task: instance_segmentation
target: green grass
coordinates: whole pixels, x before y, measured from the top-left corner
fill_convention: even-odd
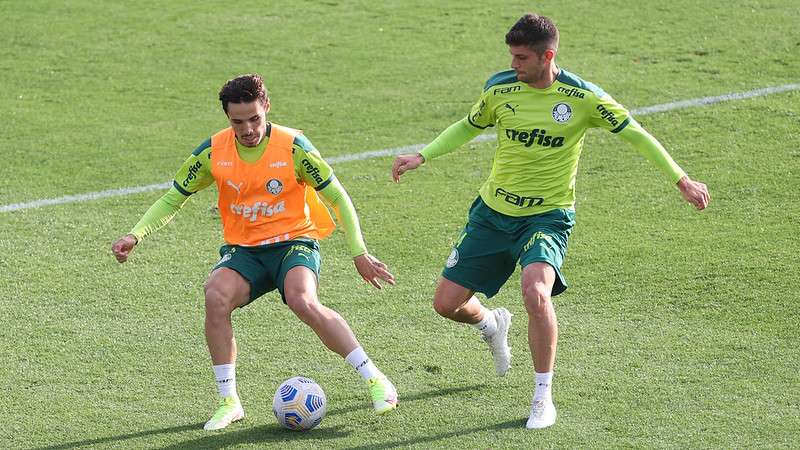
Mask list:
[[[347,318],[366,349],[399,388],[402,406],[392,416],[374,417],[359,377],[271,294],[233,316],[239,346],[238,381],[248,417],[220,434],[200,429],[215,405],[214,384],[203,336],[202,284],[222,242],[219,221],[210,211],[214,189],[198,194],[170,224],[140,246],[122,267],[110,257],[110,243],[129,228],[158,196],[156,192],[0,214],[0,344],[4,358],[0,378],[7,419],[0,429],[0,448],[257,448],[366,448],[695,447],[796,448],[800,439],[800,370],[798,290],[800,199],[798,191],[800,92],[640,117],[690,175],[709,184],[713,201],[709,210],[697,214],[653,167],[622,141],[607,133],[589,132],[578,178],[578,215],[564,270],[572,287],[555,301],[561,327],[554,393],[560,416],[556,426],[538,433],[523,430],[533,382],[517,273],[489,304],[507,306],[516,316],[510,339],[516,359],[506,379],[495,378],[488,353],[472,329],[440,319],[429,306],[438,274],[465,220],[468,206],[491,167],[492,143],[474,144],[426,165],[396,185],[389,182],[390,158],[338,164],[335,170],[357,205],[370,250],[391,265],[399,285],[378,292],[361,283],[348,257],[340,231],[323,243],[322,300]],[[263,72],[270,88],[274,121],[303,129],[326,156],[426,142],[469,110],[487,76],[509,65],[502,34],[530,4],[516,1],[490,8],[454,2],[269,2],[239,2],[236,10],[221,10],[216,2],[42,3],[0,2],[6,26],[0,41],[0,146],[4,159],[0,204],[168,181],[193,147],[226,124],[215,97],[222,82],[242,72]],[[653,2],[543,2],[540,11],[554,18],[562,31],[561,65],[598,84],[630,108],[796,82],[800,67],[799,12],[792,1],[672,3],[669,7]],[[300,434],[279,429],[271,414],[271,397],[281,380],[300,373],[315,378],[327,392],[330,412],[318,430]]]

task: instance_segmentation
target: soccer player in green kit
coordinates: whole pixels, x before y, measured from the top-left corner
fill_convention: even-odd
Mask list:
[[[566,250],[568,237],[574,224],[575,183],[578,162],[586,129],[600,127],[620,136],[660,169],[678,189],[685,200],[701,211],[708,205],[710,198],[706,186],[689,178],[658,141],[640,126],[620,104],[598,87],[557,66],[555,61],[560,33],[549,18],[529,13],[518,20],[504,37],[512,58],[511,69],[490,77],[468,116],[449,127],[419,153],[398,156],[392,166],[392,176],[396,183],[404,172],[418,168],[426,161],[457,149],[491,126],[497,126],[497,146],[491,172],[470,210],[468,222],[447,261],[434,297],[433,305],[436,312],[454,321],[471,324],[478,329],[491,350],[498,376],[505,375],[510,366],[510,350],[507,339],[512,316],[505,307],[488,311],[474,295],[476,291],[492,298],[509,278],[518,261],[522,269],[522,294],[528,317],[528,339],[535,370],[535,386],[527,428],[536,429],[552,426],[557,418],[551,390],[558,332],[557,322],[551,298],[563,292],[568,286],[560,269]]]

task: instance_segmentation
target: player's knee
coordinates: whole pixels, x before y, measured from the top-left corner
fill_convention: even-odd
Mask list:
[[[438,296],[434,298],[433,304],[433,308],[437,314],[441,316],[446,318],[450,318],[456,310],[457,308],[453,306],[453,303],[448,301],[445,299]]]
[[[545,316],[549,313],[551,297],[549,292],[545,288],[544,284],[533,284],[523,289],[523,297],[526,310],[529,315],[535,317]]]
[[[213,317],[230,314],[234,308],[235,302],[234,296],[228,291],[220,286],[216,283],[208,283],[205,287],[205,306],[206,314]]]
[[[298,318],[307,323],[315,320],[319,313],[318,303],[313,295],[308,292],[300,290],[289,290],[283,294],[284,296],[288,307]]]

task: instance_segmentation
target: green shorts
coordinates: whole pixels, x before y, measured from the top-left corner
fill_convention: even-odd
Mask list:
[[[557,209],[536,215],[521,217],[513,217],[491,210],[479,196],[470,209],[468,222],[446,263],[442,276],[447,279],[476,292],[480,292],[489,297],[494,296],[513,273],[517,262],[523,267],[534,262],[546,262],[555,269],[556,278],[551,295],[555,296],[567,289],[567,283],[560,269],[566,252],[568,238],[574,224],[575,211],[566,209]]]
[[[305,266],[312,270],[318,279],[321,263],[318,242],[311,240],[295,240],[255,247],[244,247],[236,245],[223,245],[220,249],[221,260],[213,267],[212,271],[218,268],[226,267],[236,271],[250,283],[250,298],[248,304],[259,297],[276,289],[280,292],[282,300],[286,302],[284,292],[284,282],[287,272],[292,268],[298,266]]]

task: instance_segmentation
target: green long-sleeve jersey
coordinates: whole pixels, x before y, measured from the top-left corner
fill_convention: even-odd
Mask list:
[[[471,130],[465,130],[466,123],[459,123],[448,129],[420,153],[428,159],[455,149],[451,142],[459,146],[487,127],[497,127],[497,146],[490,175],[480,189],[480,196],[488,206],[497,211],[510,216],[524,216],[542,213],[557,208],[574,208],[577,169],[586,131],[590,128],[603,128],[613,133],[619,133],[676,182],[685,174],[660,145],[633,120],[626,109],[600,88],[561,68],[553,84],[545,89],[534,88],[518,80],[513,70],[497,73],[488,80],[479,98],[466,118]],[[628,128],[630,132],[620,133]]]

